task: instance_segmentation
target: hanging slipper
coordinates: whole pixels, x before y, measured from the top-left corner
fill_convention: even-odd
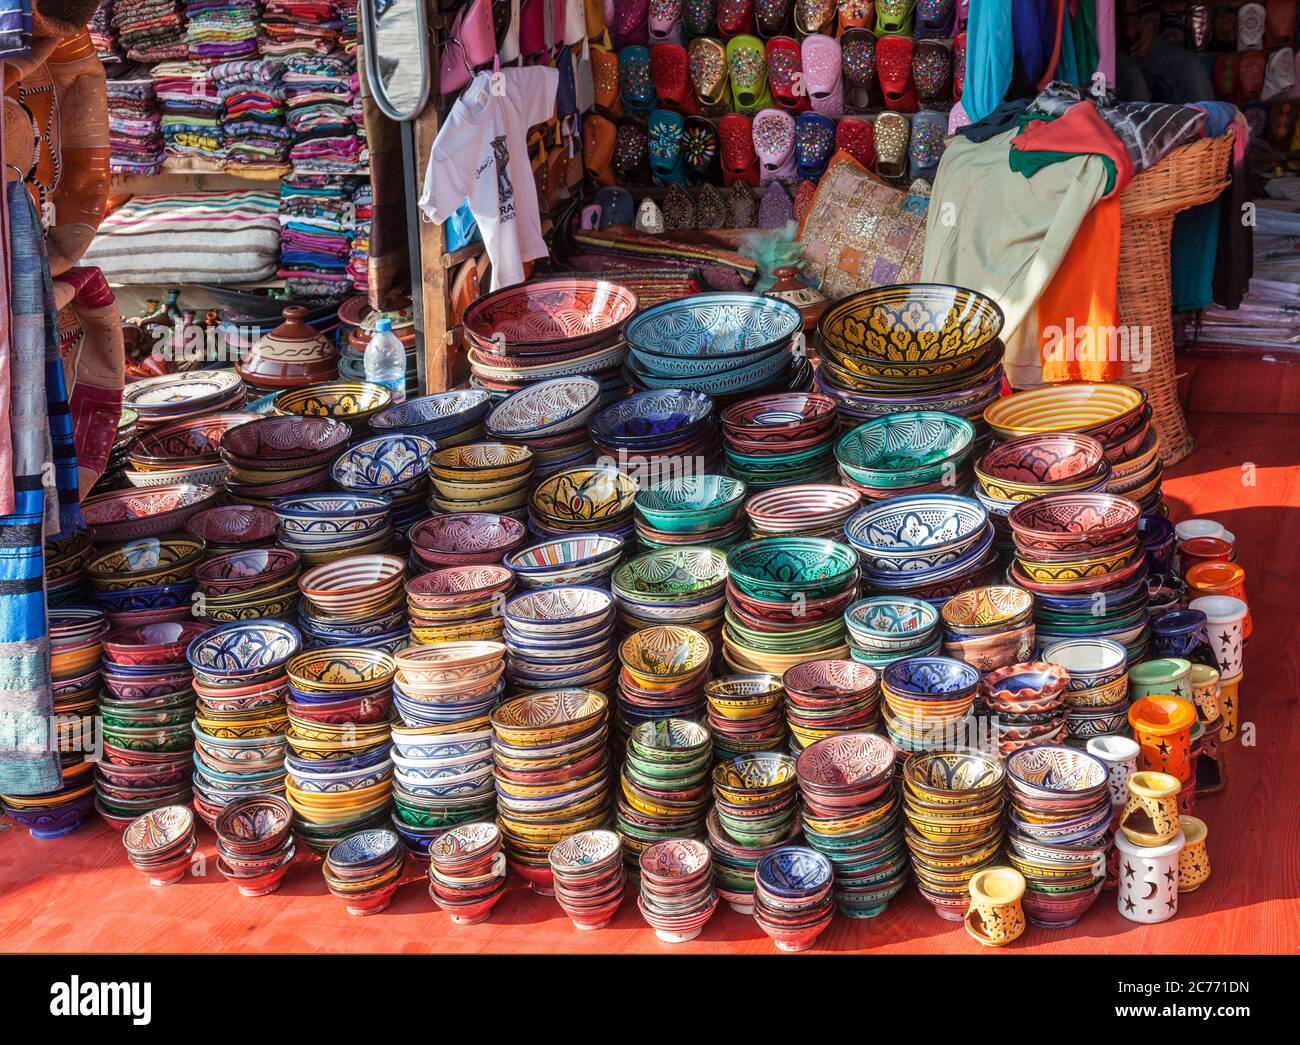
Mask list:
[[[684,127],[684,119],[679,113],[666,110],[658,110],[651,114],[647,123],[648,157],[652,179],[656,185],[686,184],[682,147],[682,139]]]
[[[1297,115],[1300,111],[1300,102],[1286,97],[1275,101],[1270,105],[1266,133],[1269,144],[1278,151],[1287,151],[1297,124]]]
[[[717,31],[714,0],[683,0],[682,17],[684,36],[689,40],[699,37],[708,37],[716,35]]]
[[[646,197],[641,203],[636,215],[635,228],[639,231],[653,235],[661,235],[665,229],[665,217],[653,199]]]
[[[695,204],[689,193],[679,185],[670,185],[664,197],[662,208],[665,230],[676,231],[695,228],[696,222],[696,209]]]
[[[758,203],[749,184],[742,182],[736,182],[731,187],[726,198],[727,212],[726,227],[737,229],[753,228],[756,224]]]
[[[753,118],[752,135],[754,149],[759,161],[760,184],[767,184],[773,181],[793,179],[795,175],[795,117],[788,112],[780,109],[764,109]]]
[[[888,35],[903,36],[911,36],[916,0],[876,0],[876,31],[878,38]]]
[[[1209,5],[1203,4],[1192,4],[1186,10],[1184,16],[1187,38],[1187,45],[1191,50],[1202,51],[1207,49],[1211,41],[1211,18]]]
[[[630,46],[619,50],[618,57],[621,99],[625,112],[630,115],[647,116],[656,107],[656,94],[650,71],[650,53],[648,48],[643,46]]]
[[[794,204],[786,188],[779,182],[773,182],[768,186],[759,203],[757,217],[757,226],[764,229],[783,229],[794,217]]]
[[[838,32],[841,36],[852,29],[867,29],[873,24],[874,16],[874,0],[838,0],[837,8],[838,14]]]
[[[792,6],[792,0],[754,0],[756,34],[766,39],[776,37],[784,33],[789,25]]]
[[[915,34],[918,39],[927,39],[948,38],[952,35],[956,12],[955,0],[916,0]]]
[[[712,122],[700,117],[691,117],[686,120],[683,132],[683,151],[684,165],[689,182],[715,182],[720,180],[719,146],[717,131]]]
[[[650,0],[647,21],[649,39],[652,45],[656,43],[670,43],[681,45],[683,41],[682,22],[682,0]]]
[[[687,49],[689,73],[692,89],[701,105],[716,107],[725,103],[727,87],[727,56],[722,44],[713,38],[699,37],[691,41]]]
[[[617,226],[634,226],[636,208],[634,199],[628,191],[620,187],[606,187],[598,190],[593,197],[593,202],[601,208],[601,229]]]
[[[835,0],[795,0],[794,20],[796,29],[806,36],[814,34],[832,32],[837,8]]]
[[[607,30],[607,23],[604,13],[604,6],[602,0],[583,0],[586,30],[586,34],[589,39],[601,38]]]
[[[644,122],[638,118],[626,115],[617,122],[617,140],[614,161],[614,167],[618,182],[622,185],[644,184],[648,179],[647,133]]]
[[[965,32],[967,28],[969,19],[969,4],[970,0],[956,0],[956,14],[954,28],[956,31]]]
[[[1290,47],[1294,45],[1297,16],[1297,0],[1268,0],[1265,31],[1265,42],[1267,47]]]
[[[1214,62],[1212,74],[1212,80],[1217,98],[1224,101],[1235,102],[1238,88],[1238,56],[1236,52],[1230,52],[1217,55]]]
[[[740,35],[729,40],[726,48],[728,73],[730,78],[733,106],[736,112],[750,114],[774,105],[767,81],[765,50],[763,42],[753,35]]]
[[[1250,140],[1261,140],[1267,132],[1268,110],[1267,104],[1259,101],[1250,101],[1241,103],[1240,110],[1246,121]]]
[[[1237,10],[1237,50],[1242,51],[1262,49],[1266,20],[1266,11],[1261,3],[1246,3]]]
[[[889,109],[900,112],[914,112],[918,107],[915,86],[912,79],[912,67],[913,45],[911,38],[899,36],[884,36],[878,40],[876,48],[877,73],[884,97],[884,104]]]
[[[873,125],[865,119],[850,116],[840,120],[836,129],[836,146],[853,157],[864,169],[873,170],[876,162]]]
[[[1234,50],[1237,45],[1237,12],[1235,8],[1220,4],[1214,8],[1212,19],[1214,46],[1216,50]]]
[[[722,116],[718,124],[721,160],[724,184],[730,186],[739,180],[755,186],[759,182],[758,159],[753,146],[751,122],[747,117],[735,113]]]
[[[1289,47],[1282,47],[1270,54],[1267,63],[1261,96],[1261,100],[1267,101],[1277,98],[1290,96],[1295,85],[1295,52]]]
[[[847,106],[860,111],[878,107],[879,93],[876,66],[876,50],[877,40],[873,31],[863,28],[852,28],[845,32],[841,39],[843,77],[845,84],[845,101]]]
[[[719,34],[725,41],[735,37],[752,33],[754,24],[753,0],[718,0],[715,13]]]
[[[971,122],[961,102],[957,100],[954,104],[949,113],[948,126],[948,131],[949,135],[957,133],[962,127],[969,126]]]
[[[720,191],[713,184],[704,184],[696,201],[696,229],[713,230],[726,228],[727,216],[727,205]]]
[[[959,101],[961,99],[966,67],[967,45],[967,34],[963,31],[953,39],[952,55],[953,77],[953,83],[952,90],[954,99]]]
[[[799,43],[790,37],[778,36],[767,41],[766,56],[769,83],[776,105],[792,112],[803,112],[810,108]]]
[[[947,117],[931,109],[916,114],[911,121],[911,136],[908,149],[910,179],[924,178],[933,182],[945,147],[945,137],[947,129]]]
[[[678,43],[656,43],[650,47],[650,74],[660,106],[669,108],[687,115],[694,115],[699,113],[698,103],[691,89],[687,51]]]
[[[896,112],[883,112],[876,119],[874,125],[874,137],[877,160],[876,173],[886,179],[900,179],[906,174],[910,133],[910,124],[906,117]]]
[[[801,57],[808,97],[813,111],[827,117],[835,118],[844,114],[844,87],[841,69],[842,59],[840,40],[832,36],[819,34],[806,37],[803,42]]]
[[[615,117],[624,115],[620,95],[620,87],[618,57],[614,52],[606,48],[592,46],[589,51],[592,65],[595,107]]]
[[[799,178],[810,181],[818,181],[825,170],[835,149],[835,124],[830,119],[817,113],[808,113],[800,116],[796,122],[795,135],[796,170]]]
[[[614,17],[611,21],[607,16],[611,38],[615,49],[620,50],[630,46],[645,46],[648,42],[648,0],[619,0],[614,6]]]
[[[1237,78],[1238,78],[1238,103],[1259,100],[1264,83],[1267,61],[1263,50],[1251,50],[1239,54]]]
[[[599,186],[613,186],[616,182],[613,165],[617,142],[617,128],[609,118],[597,113],[588,113],[583,120],[583,143],[584,165],[588,176]]]
[[[933,102],[946,101],[951,95],[951,54],[948,40],[927,39],[919,42],[914,49],[912,68],[913,78],[919,98],[924,101]]]

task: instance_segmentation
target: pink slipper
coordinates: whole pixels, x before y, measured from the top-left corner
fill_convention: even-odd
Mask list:
[[[802,63],[809,100],[814,111],[824,116],[835,118],[844,114],[844,87],[841,72],[841,44],[835,37],[819,34],[805,37],[802,47]]]

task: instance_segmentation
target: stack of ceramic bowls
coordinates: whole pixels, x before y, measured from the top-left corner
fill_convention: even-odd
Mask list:
[[[278,797],[263,796],[237,800],[226,806],[213,827],[217,836],[218,870],[236,885],[242,896],[261,896],[273,892],[280,886],[296,853],[295,841],[291,832],[292,812],[287,803]]]
[[[211,827],[223,808],[236,798],[284,793],[286,774],[285,768],[287,716],[284,703],[288,692],[286,665],[302,646],[299,634],[291,625],[274,621],[247,621],[220,625],[192,640],[185,653],[191,667],[200,716],[194,723],[195,749],[194,808]],[[222,715],[223,737],[207,732],[201,723]]]
[[[48,610],[53,723],[56,727],[61,776],[60,786],[52,793],[14,797],[10,816],[35,837],[56,837],[75,831],[84,821],[96,800],[93,764],[85,759],[96,737],[97,698],[102,688],[101,662],[105,652],[105,631],[109,627],[103,610],[67,607]],[[184,786],[183,768],[171,778]],[[178,759],[182,766],[187,754],[181,751]],[[181,796],[159,804],[186,800]],[[185,705],[185,694],[175,704]],[[132,780],[131,784],[142,787],[142,782]],[[109,757],[106,749],[100,761]]]
[[[1112,467],[1105,458],[1103,445],[1093,437],[1074,433],[1034,433],[1012,439],[988,451],[975,465],[976,495],[988,510],[997,530],[1000,546],[1009,547],[1011,543],[1007,515],[1017,503],[1057,493],[1101,491],[1107,489]]]
[[[851,654],[854,660],[880,670],[899,660],[917,656],[929,656],[939,653],[941,646],[939,613],[931,603],[906,596],[882,595],[867,598],[853,603],[844,611]]]
[[[1092,737],[1129,735],[1127,712],[1129,702],[1128,657],[1125,647],[1116,642],[1104,639],[1079,638],[1060,641],[1047,646],[1042,653],[1042,660],[1061,667],[1068,673],[1069,679],[1066,695],[1067,709],[1067,744],[1082,749]]]
[[[742,509],[747,487],[740,480],[719,475],[692,475],[679,479],[672,479],[641,490],[635,498],[635,524],[637,536],[642,545],[650,549],[671,548],[683,545],[704,545],[724,550],[744,538],[748,531]]]
[[[195,588],[194,573],[203,556],[205,546],[201,539],[187,535],[175,535],[168,537],[146,537],[137,539],[99,555],[88,563],[87,572],[94,590],[94,602],[109,614],[176,607],[189,604]]]
[[[576,833],[552,848],[548,858],[553,875],[556,900],[578,930],[596,930],[608,925],[622,902],[626,880],[622,843],[618,835],[610,831],[595,830]]]
[[[232,498],[258,506],[268,507],[275,498],[329,489],[330,466],[352,437],[351,427],[343,422],[321,417],[276,416],[262,418],[226,431],[220,439],[221,456],[228,466],[226,488]]]
[[[704,843],[693,839],[674,839],[656,843],[645,850],[639,858],[640,882],[639,909],[660,940],[669,943],[687,942],[698,936],[717,908],[718,899],[713,880],[711,852]]]
[[[1139,520],[1137,531],[1147,558],[1149,573],[1149,587],[1154,590],[1162,588],[1168,590],[1174,588],[1174,557],[1176,541],[1176,531],[1174,525],[1162,516],[1145,514]]]
[[[980,678],[979,672],[969,664],[943,657],[918,657],[897,661],[884,670],[881,680],[882,712],[888,734],[900,752],[925,752],[956,749],[974,744],[972,715]]]
[[[87,601],[87,583],[86,566],[94,556],[95,550],[92,529],[83,527],[65,537],[45,541],[45,568],[47,603],[50,607],[70,605],[84,605]]]
[[[903,806],[907,823],[906,838],[920,892],[942,918],[961,922],[969,906],[968,882],[978,870],[996,863],[1003,843],[1003,812],[1005,773],[1000,759],[974,751],[915,754],[903,766]]]
[[[196,568],[195,577],[201,596],[195,603],[196,616],[213,623],[258,618],[292,618],[298,601],[298,578],[301,571],[301,559],[297,552],[282,548],[264,548],[230,552],[211,557]]]
[[[81,827],[96,801],[96,781],[91,772],[93,763],[83,760],[69,765],[61,760],[61,784],[56,790],[34,795],[0,795],[0,810],[19,826],[27,828],[32,837],[42,839],[60,838],[72,833]]]
[[[629,474],[645,479],[644,485],[715,471],[719,468],[719,441],[713,400],[704,394],[674,387],[669,387],[632,395],[601,411],[591,422],[591,433],[601,463],[610,464]]]
[[[405,603],[404,589],[405,563],[397,556],[377,554],[351,556],[312,567],[297,578],[301,596],[298,606],[299,620],[314,636],[333,645],[364,645],[387,649],[401,648],[407,641],[405,622],[400,620],[391,632],[374,633],[375,621],[387,625],[392,614],[401,610]]]
[[[102,473],[91,489],[92,494],[114,489],[121,485],[122,474],[128,463],[127,452],[139,429],[137,411],[124,406],[121,410],[114,438]]]
[[[244,403],[246,392],[243,382],[233,370],[202,370],[168,374],[132,382],[122,391],[122,405],[135,413],[138,430],[143,431],[178,421],[210,415],[225,411],[238,411]]]
[[[515,576],[506,567],[494,565],[447,566],[421,575],[406,583],[407,605],[412,639],[416,644],[499,639],[504,630],[504,620],[499,611],[515,590]]]
[[[191,517],[185,524],[185,530],[205,541],[205,555],[210,557],[227,552],[272,546],[276,541],[277,515],[269,509],[240,504],[212,507]]]
[[[405,856],[398,837],[394,832],[380,829],[366,829],[351,834],[334,843],[328,850],[322,869],[329,892],[343,901],[349,915],[362,916],[380,912],[389,905],[401,879]]]
[[[354,439],[364,437],[369,433],[371,419],[381,411],[393,405],[393,398],[388,389],[380,385],[364,381],[339,380],[319,382],[285,390],[275,395],[272,405],[279,414],[315,417],[327,417],[346,422],[352,429]]]
[[[492,409],[485,420],[485,432],[490,439],[523,447],[532,452],[534,479],[538,481],[566,468],[589,464],[596,458],[589,424],[601,404],[601,385],[590,377],[575,376],[540,382],[510,396]]]
[[[843,733],[875,731],[880,725],[880,676],[874,669],[852,660],[828,659],[805,662],[786,671],[782,680],[786,695],[786,715],[791,734],[791,749],[798,752],[822,739]]]
[[[132,486],[142,487],[181,482],[222,485],[226,477],[227,465],[222,461],[219,448],[221,435],[230,428],[250,422],[256,418],[246,413],[218,413],[169,423],[150,430],[136,437],[127,449],[128,468],[121,473]]]
[[[530,497],[528,511],[528,527],[536,537],[543,538],[586,533],[609,533],[628,537],[634,529],[633,509],[637,483],[618,468],[603,466],[565,467],[553,473],[535,488]]]
[[[429,465],[437,447],[436,443],[422,436],[393,433],[386,433],[355,443],[336,458],[330,470],[330,479],[339,490],[356,495],[387,498],[391,503],[391,523],[396,539],[404,540],[411,527],[429,514],[426,500],[430,487]]]
[[[634,631],[660,624],[672,623],[691,627],[703,633],[716,645],[721,637],[727,573],[726,552],[718,548],[701,546],[652,551],[624,562],[612,574],[611,588],[618,606],[620,627],[625,631]]]
[[[968,421],[955,415],[932,412],[900,412],[869,421],[846,434],[835,445],[834,454],[842,481],[871,501],[938,491],[961,492],[969,487],[969,463],[975,436],[974,426]]]
[[[561,586],[588,586],[608,588],[614,570],[624,554],[625,543],[623,538],[613,534],[590,534],[570,537],[552,538],[525,546],[505,556],[503,562],[513,573],[520,589],[537,589]]]
[[[821,393],[783,393],[746,399],[727,408],[721,416],[728,473],[747,482],[752,491],[832,479],[834,475],[834,445],[839,429],[834,399]]]
[[[602,279],[574,276],[555,276],[516,284],[484,295],[465,309],[462,324],[474,384],[495,392],[512,390],[567,374],[591,374],[613,398],[626,387],[619,369],[628,352],[621,338],[624,325],[638,308],[637,296],[625,287]]]
[[[845,523],[845,537],[859,555],[864,586],[886,594],[908,594],[940,605],[956,592],[975,585],[995,572],[997,553],[993,546],[994,532],[986,510],[974,499],[944,493],[908,495],[866,506]]]
[[[793,340],[802,328],[802,315],[792,305],[771,297],[736,293],[714,293],[692,295],[646,309],[628,323],[625,335],[631,351],[626,364],[629,377],[638,387],[690,389],[710,395],[729,396],[792,387]]]
[[[278,523],[277,542],[281,547],[297,552],[306,565],[316,565],[357,554],[384,552],[391,546],[393,537],[391,503],[387,497],[332,493],[321,493],[277,499],[273,506]]]
[[[620,741],[625,740],[638,724],[676,718],[699,721],[705,716],[705,694],[714,648],[706,635],[692,628],[675,625],[655,625],[638,630],[622,641],[617,653],[622,667],[619,677],[617,727]]]
[[[1053,495],[1020,504],[1008,515],[1017,553],[1009,573],[1012,582],[1036,594],[1037,639],[1041,646],[1079,636],[1110,639],[1125,646],[1131,663],[1141,659],[1150,638],[1146,612],[1146,560],[1136,529],[1142,509],[1135,503],[1107,493]]]
[[[628,737],[618,799],[616,824],[629,863],[634,865],[641,852],[655,842],[673,838],[704,838],[705,819],[710,803],[709,777],[713,764],[713,750],[708,730],[700,724],[683,719],[670,718],[639,724]]]
[[[1129,454],[1112,462],[1110,481],[1107,486],[1108,492],[1127,497],[1141,505],[1145,514],[1162,517],[1165,513],[1162,491],[1163,466],[1159,436],[1154,428],[1149,428],[1139,446]],[[1126,448],[1132,442],[1126,442]]]
[[[476,440],[482,435],[484,419],[491,404],[490,393],[477,389],[461,389],[409,399],[404,403],[384,409],[370,419],[370,428],[376,435],[394,433],[417,435],[433,440],[442,448],[458,445]]]
[[[501,443],[476,442],[440,450],[431,457],[429,468],[432,487],[429,498],[429,508],[436,514],[464,512],[491,512],[509,516],[521,521],[526,520],[528,493],[533,482],[534,454],[528,447]]]
[[[562,587],[522,593],[505,604],[504,639],[508,648],[507,679],[513,693],[572,686],[585,687],[612,694],[618,668],[614,630],[615,603],[609,591],[590,587]]]
[[[896,752],[890,741],[872,733],[849,733],[815,742],[798,757],[797,770],[804,803],[802,826],[807,843],[828,858],[835,868],[834,900],[840,911],[850,917],[863,918],[877,916],[900,890],[909,871],[899,801],[893,785],[897,764]]]
[[[1004,317],[994,301],[972,291],[938,284],[881,286],[841,299],[820,316],[817,327],[817,388],[835,398],[842,422],[847,428],[873,417],[904,411],[941,411],[959,415],[979,424],[982,409],[1001,395],[1003,346],[998,339]]]
[[[1022,663],[1031,658],[1035,650],[1037,633],[1034,621],[1034,597],[1029,592],[1014,586],[999,585],[968,589],[955,595],[944,603],[941,610],[944,654],[972,665],[983,674],[1012,664]]]
[[[707,725],[713,737],[715,759],[726,761],[742,755],[782,749],[786,746],[787,725],[783,683],[780,677],[766,674],[735,674],[713,679],[704,687],[708,706]]]
[[[489,822],[478,822],[456,826],[439,836],[429,847],[429,893],[437,906],[450,914],[453,923],[463,925],[477,924],[489,919],[492,909],[505,892],[507,877],[506,859],[502,849],[502,835],[497,825]]]
[[[222,495],[221,487],[199,484],[172,484],[143,490],[137,489],[117,490],[98,494],[83,501],[81,507],[83,520],[88,524],[96,544],[108,544],[171,533],[182,528],[190,517],[214,505]]]
[[[843,533],[843,524],[861,507],[862,495],[857,491],[841,486],[826,484],[797,484],[763,492],[750,497],[744,508],[752,537],[799,536],[839,539]]]
[[[769,752],[739,757],[714,767],[712,776],[715,805],[721,829],[728,840],[748,848],[757,848],[774,845],[786,838],[792,823],[798,819],[796,760],[790,755]]]
[[[539,892],[549,895],[554,886],[548,858],[551,847],[574,833],[607,826],[610,820],[609,702],[602,694],[590,689],[554,689],[515,699],[497,707],[491,716],[499,820],[511,866]]]
[[[405,390],[407,395],[417,394],[420,386],[417,359],[417,336],[415,312],[408,294],[390,294],[382,309],[372,309],[366,296],[361,295],[345,300],[338,310],[339,328],[339,350],[337,366],[339,376],[359,380],[365,377],[364,354],[369,342],[375,334],[378,320],[385,317],[390,321],[391,330],[405,349]]]
[[[1103,888],[1113,812],[1106,764],[1088,753],[1068,747],[1041,744],[1010,754],[1005,760],[1009,805],[1007,812],[1010,863],[1025,876],[1027,887],[1021,903],[1031,924],[1054,929],[1074,924],[1092,905]]]
[[[819,851],[801,846],[789,846],[777,849],[760,860],[755,872],[754,915],[759,926],[782,951],[795,952],[809,949],[833,919],[836,901],[833,890],[835,875],[831,861]]]
[[[160,886],[172,884],[180,880],[189,868],[192,855],[197,847],[193,812],[185,806],[171,805],[147,813],[132,821],[121,836],[130,863],[149,879],[151,885]]]
[[[1046,662],[1031,662],[1007,665],[983,676],[980,686],[980,709],[991,718],[995,738],[1004,757],[1029,746],[1061,743],[1065,740],[1068,708],[1066,697],[1070,680],[1069,672],[1058,665]]]
[[[464,512],[436,516],[417,523],[409,533],[412,567],[419,570],[427,570],[450,566],[500,564],[505,556],[520,548],[527,538],[527,530],[523,523],[510,516],[501,514]]]
[[[733,671],[779,674],[804,661],[847,656],[843,609],[856,598],[859,572],[856,553],[844,544],[817,538],[777,537],[746,541],[728,552],[727,618],[723,638],[723,657]]]

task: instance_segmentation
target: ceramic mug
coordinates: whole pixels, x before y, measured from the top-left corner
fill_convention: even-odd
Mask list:
[[[1156,847],[1165,844],[1181,831],[1177,801],[1182,784],[1177,778],[1164,773],[1148,771],[1140,771],[1131,775],[1128,783],[1129,795],[1120,823],[1121,834],[1136,846]]]
[[[1169,774],[1182,782],[1190,778],[1191,729],[1196,720],[1196,712],[1192,702],[1166,695],[1149,695],[1133,703],[1128,710],[1128,721],[1140,746],[1139,763],[1141,769]]]
[[[1199,719],[1206,724],[1212,723],[1220,717],[1219,695],[1220,681],[1220,673],[1216,668],[1202,664],[1193,664],[1189,676],[1192,687],[1193,701],[1197,709]]]
[[[1110,796],[1113,808],[1124,806],[1128,799],[1128,779],[1136,770],[1140,747],[1134,739],[1122,736],[1103,736],[1089,739],[1086,746],[1087,752],[1102,761],[1107,767]]]
[[[1235,739],[1239,732],[1240,710],[1240,698],[1239,689],[1243,676],[1230,679],[1219,679],[1219,702],[1223,724],[1219,734],[1220,742],[1226,742]]]
[[[1179,856],[1179,892],[1192,892],[1210,877],[1211,870],[1206,843],[1208,832],[1205,822],[1195,817],[1183,817],[1181,823],[1185,841],[1185,845]]]
[[[1249,638],[1253,630],[1253,624],[1245,591],[1245,569],[1234,562],[1213,561],[1199,563],[1187,571],[1186,580],[1190,594],[1194,597],[1213,595],[1222,595],[1235,597],[1248,605],[1243,624],[1243,638]]]
[[[1168,657],[1149,660],[1135,665],[1129,670],[1130,698],[1134,702],[1152,694],[1170,695],[1190,703],[1194,700],[1190,678],[1192,663],[1184,658]]]
[[[1135,843],[1123,834],[1116,836],[1116,845],[1120,853],[1119,866],[1118,910],[1125,917],[1135,922],[1151,924],[1165,921],[1177,914],[1179,886],[1179,858],[1186,842],[1182,831],[1177,831],[1168,841],[1156,847],[1145,847]]]
[[[1242,647],[1244,638],[1244,620],[1248,609],[1244,601],[1230,596],[1215,595],[1198,597],[1189,603],[1189,608],[1199,610],[1205,614],[1207,619],[1207,633],[1222,679],[1232,679],[1243,673]]]
[[[965,926],[969,935],[983,945],[997,947],[1007,945],[1020,937],[1025,929],[1025,918],[1020,902],[1026,887],[1026,879],[1012,867],[995,866],[978,871],[967,883],[972,903],[965,919]]]

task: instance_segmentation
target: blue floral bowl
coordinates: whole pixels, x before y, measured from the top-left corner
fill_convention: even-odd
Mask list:
[[[330,864],[337,868],[355,871],[382,864],[394,856],[401,844],[395,832],[382,829],[357,832],[348,836],[335,844],[329,851],[327,859]]]
[[[943,657],[915,657],[896,662],[885,669],[881,684],[902,697],[913,700],[937,699],[946,701],[959,700],[973,693],[979,682],[980,675],[977,669],[967,663]]]
[[[884,500],[861,509],[847,520],[844,530],[847,541],[878,569],[908,572],[930,569],[953,561],[978,543],[988,529],[988,511],[975,500],[948,494],[920,494]]]
[[[833,876],[833,867],[830,860],[820,852],[803,846],[786,846],[770,852],[759,861],[755,873],[756,881],[766,891],[776,896],[788,899],[798,899],[815,894],[823,890],[831,883]]]
[[[800,312],[792,306],[777,299],[748,294],[716,293],[695,295],[661,304],[645,310],[627,325],[624,336],[633,350],[666,357],[699,358],[733,356],[754,357],[765,349],[786,345],[803,324]]]
[[[426,480],[429,463],[436,450],[436,443],[419,435],[386,434],[358,442],[337,458],[331,468],[331,477],[338,486],[351,492],[365,493],[378,492],[396,496],[414,491]]]
[[[289,624],[272,620],[251,620],[234,622],[218,626],[193,639],[186,650],[186,657],[197,678],[211,685],[245,684],[282,673],[285,663],[301,649],[300,633]]]
[[[408,400],[401,404],[387,408],[370,419],[371,429],[378,433],[399,432],[434,439],[463,431],[476,425],[484,419],[491,405],[491,393],[481,389],[468,389],[439,393]]]
[[[712,399],[702,393],[674,388],[668,388],[635,394],[601,411],[594,419],[591,426],[593,437],[606,446],[646,449],[678,442],[698,427],[705,425],[712,418],[714,406]]]

